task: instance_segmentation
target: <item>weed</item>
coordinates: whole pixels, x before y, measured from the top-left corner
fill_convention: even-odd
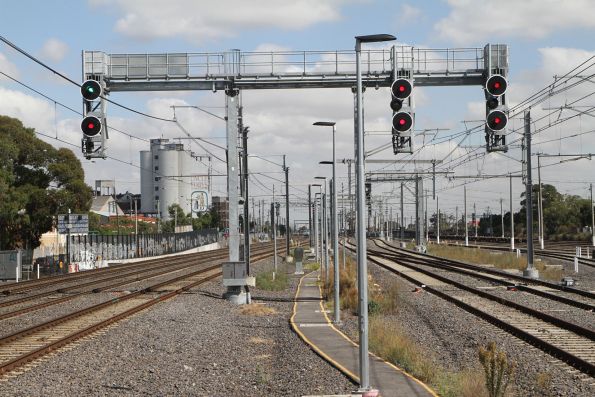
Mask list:
[[[446,258],[477,264],[489,264],[500,269],[509,269],[524,270],[527,264],[526,257],[522,257],[517,258],[516,254],[508,252],[496,252],[485,249],[458,247],[432,244],[428,246],[428,252],[433,255]],[[562,276],[562,269],[548,267],[548,261],[536,261],[535,265],[543,279],[552,280],[560,280]]]
[[[516,363],[513,361],[509,361],[505,353],[496,349],[496,342],[489,342],[486,348],[480,347],[479,352],[479,359],[484,369],[485,379],[485,383],[489,397],[503,397],[510,382],[513,378],[516,367]]]
[[[275,278],[273,280],[273,271],[269,271],[261,272],[256,275],[256,287],[263,290],[272,291],[278,291],[286,289],[288,285],[288,278],[286,272],[283,268],[278,268],[278,270],[275,274]]]
[[[547,372],[539,372],[536,376],[535,382],[537,390],[541,393],[539,394],[545,397],[552,395],[551,389],[552,385],[552,380],[553,378],[551,373]]]
[[[368,303],[368,312],[370,316],[372,316],[381,313],[381,304],[372,299],[370,299]]]
[[[276,314],[278,312],[273,308],[267,307],[263,305],[259,304],[250,304],[246,305],[242,305],[240,309],[240,313],[244,315],[263,316]]]
[[[262,365],[257,364],[256,369],[257,374],[256,375],[256,383],[260,385],[263,385],[268,383],[271,381],[271,377],[267,370],[261,366]]]

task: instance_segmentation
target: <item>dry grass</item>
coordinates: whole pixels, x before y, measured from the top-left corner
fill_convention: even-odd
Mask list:
[[[370,350],[384,359],[397,365],[421,380],[433,386],[436,391],[442,396],[451,397],[487,397],[483,374],[478,362],[476,368],[457,372],[448,371],[435,362],[431,354],[420,346],[401,329],[396,322],[390,320],[398,311],[400,304],[399,289],[396,282],[391,283],[385,288],[381,288],[370,276],[368,280],[370,321],[369,326],[369,338]],[[353,314],[357,314],[358,296],[356,278],[356,261],[348,257],[346,263],[346,268],[340,267],[340,288],[341,306],[343,310],[350,310]],[[332,297],[332,276],[327,290],[328,296]]]
[[[432,385],[439,395],[447,397],[487,397],[483,375],[481,369],[477,368],[456,372],[446,370],[436,362],[431,355],[410,338],[395,324],[382,315],[371,316],[369,336],[370,350],[384,359],[397,365],[425,383]]]
[[[260,304],[247,304],[249,305],[244,305],[240,307],[239,313],[243,315],[262,316],[273,315],[278,312],[273,308],[268,307]]]
[[[458,247],[432,244],[428,246],[428,253],[433,255],[450,259],[457,260],[474,264],[488,264],[500,269],[505,269],[524,270],[528,264],[525,255],[517,258],[516,254],[508,252],[496,252],[485,249]],[[562,270],[557,268],[545,267],[550,263],[543,261],[535,261],[535,267],[539,270],[540,276],[543,279],[559,281],[562,277]]]
[[[250,343],[255,344],[265,344],[272,343],[272,340],[259,337],[251,337],[249,340]]]

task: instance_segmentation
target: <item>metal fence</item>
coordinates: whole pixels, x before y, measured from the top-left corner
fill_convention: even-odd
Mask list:
[[[70,255],[70,262],[77,262],[102,261],[148,257],[174,253],[216,242],[218,241],[218,233],[216,229],[205,229],[203,230],[180,233],[149,234],[133,235],[79,235],[71,236],[69,249]]]

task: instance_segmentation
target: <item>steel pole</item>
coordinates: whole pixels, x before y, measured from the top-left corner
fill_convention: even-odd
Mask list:
[[[468,231],[467,212],[467,201],[466,186],[464,186],[464,214],[465,234],[465,246],[468,246]]]
[[[308,234],[309,232],[309,240],[310,250],[312,246],[312,229],[313,231],[312,224],[312,213],[311,192],[311,186],[309,183],[308,188],[308,213],[309,229]]]
[[[515,247],[514,225],[513,201],[512,184],[512,175],[510,175],[509,178],[509,182],[510,186],[509,190],[510,194],[510,208],[511,228],[511,251],[514,251]]]
[[[244,198],[243,208],[244,226],[244,260],[246,264],[246,275],[250,276],[250,233],[249,210],[249,187],[248,178],[249,174],[248,167],[248,127],[242,127],[242,136],[243,156],[242,160],[243,168]]]
[[[343,222],[343,270],[347,269],[346,268],[346,248],[347,236],[346,229],[347,231],[346,222],[346,213],[344,199],[344,187],[343,183],[341,184],[342,188],[341,190],[342,194],[342,200]]]
[[[335,324],[340,324],[340,292],[339,290],[340,286],[339,264],[338,229],[337,212],[336,167],[336,158],[335,143],[336,129],[334,124],[333,127],[333,155],[332,174],[333,178],[332,185],[332,206],[333,228],[333,249],[334,271],[334,300],[335,320]]]
[[[287,156],[283,155],[283,169],[285,173],[285,183],[286,215],[285,225],[286,231],[285,235],[286,245],[286,257],[289,257],[290,253],[290,229],[289,224],[290,226],[289,209],[289,186],[288,175],[289,169],[286,165],[286,157]]]
[[[436,198],[437,216],[436,224],[437,236],[437,244],[440,244],[440,217],[439,202],[438,195],[436,195],[435,198]]]
[[[593,202],[593,185],[591,182],[590,187],[590,198],[591,204],[592,224],[592,244],[595,248],[595,212]]]
[[[503,200],[504,199],[500,198],[501,216],[501,238],[504,238],[504,222],[503,205]]]
[[[456,206],[455,209],[455,235],[458,236],[459,228],[458,210],[458,206]]]
[[[543,198],[541,181],[540,170],[540,157],[538,153],[537,157],[538,167],[538,177],[539,193],[538,212],[539,240],[541,249],[544,249],[544,238],[543,215],[543,206],[542,204]]]
[[[361,41],[357,38],[355,47],[356,57],[356,105],[357,109],[356,160],[357,164],[356,191],[357,229],[357,253],[358,275],[358,286],[359,338],[360,388],[367,391],[370,388],[369,377],[368,336],[368,311],[367,268],[366,235],[365,227],[366,223],[364,185],[364,148],[362,98],[361,57]]]
[[[526,160],[527,162],[526,167],[527,171],[526,186],[526,219],[527,227],[526,225],[527,233],[527,267],[523,274],[528,277],[533,278],[538,278],[538,273],[534,266],[533,229],[533,211],[532,206],[533,202],[532,197],[532,180],[531,157],[531,126],[530,128],[531,120],[530,111],[526,111],[524,119],[525,123],[525,132]]]
[[[405,183],[401,182],[400,197],[401,223],[400,238],[401,242],[404,241],[405,222],[404,213],[404,184]]]

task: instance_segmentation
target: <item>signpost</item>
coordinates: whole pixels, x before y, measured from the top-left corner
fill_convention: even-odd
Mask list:
[[[197,190],[192,192],[191,196],[192,210],[192,215],[202,213],[208,211],[209,203],[209,195],[207,191],[203,190]]]
[[[89,224],[88,214],[71,214],[70,212],[67,214],[62,214],[58,215],[58,223],[57,225],[58,233],[63,234],[67,234],[67,251],[66,266],[70,265],[70,237],[72,233],[79,234],[88,234]]]

